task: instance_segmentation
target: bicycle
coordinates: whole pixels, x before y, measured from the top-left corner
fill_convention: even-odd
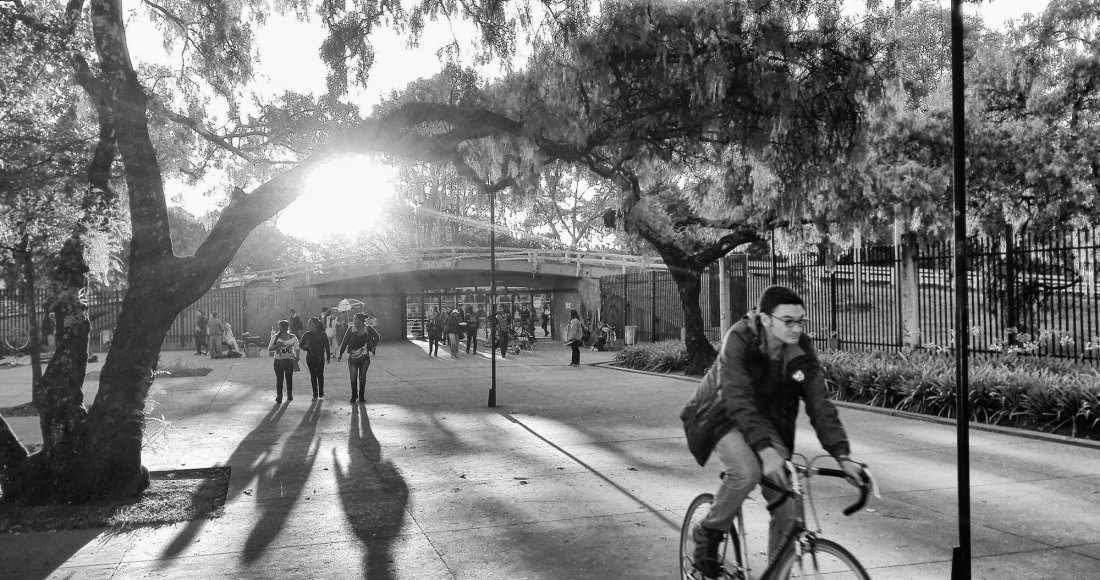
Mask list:
[[[816,461],[828,456],[819,456],[807,461],[804,455],[795,455],[801,459],[801,463],[787,462],[790,485],[784,494],[768,505],[769,512],[787,499],[797,502],[797,514],[793,527],[785,537],[777,556],[765,569],[758,580],[780,580],[804,578],[853,579],[871,580],[869,575],[851,552],[839,544],[822,537],[809,483],[811,477],[817,475],[846,478],[845,472],[839,469],[813,467]],[[719,549],[721,572],[717,578],[724,580],[753,580],[742,511],[739,510]],[[694,542],[691,531],[705,516],[714,498],[712,493],[703,493],[696,497],[688,507],[681,530],[680,547],[680,580],[701,580],[705,578],[693,565]],[[876,483],[864,465],[864,474],[858,501],[843,510],[844,515],[849,516],[864,507],[869,492],[879,497]],[[809,504],[816,530],[806,527],[805,505]]]
[[[2,340],[5,346],[12,352],[19,353],[25,349],[30,343],[30,334],[25,328],[17,327],[11,327],[3,331]]]

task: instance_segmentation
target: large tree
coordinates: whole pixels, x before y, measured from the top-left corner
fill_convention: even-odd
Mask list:
[[[270,7],[267,2],[209,3],[174,0],[147,4],[168,38],[179,40],[179,68],[156,75],[135,69],[128,43],[122,0],[71,0],[63,5],[0,2],[0,25],[47,47],[45,51],[63,63],[96,112],[97,130],[91,152],[83,159],[88,185],[77,200],[82,218],[63,245],[52,281],[55,292],[52,309],[60,322],[57,353],[32,393],[39,410],[44,440],[42,450],[29,455],[5,422],[0,421],[0,488],[4,501],[35,503],[79,501],[137,494],[149,484],[141,459],[144,403],[152,383],[161,342],[178,313],[201,296],[223,272],[250,232],[288,205],[300,193],[310,169],[337,152],[383,152],[436,163],[455,162],[462,142],[518,130],[514,122],[490,113],[435,106],[406,106],[359,124],[334,97],[353,79],[364,79],[373,57],[366,40],[372,28],[386,18],[419,31],[425,20],[441,13],[473,18],[482,28],[484,45],[505,53],[516,35],[505,31],[515,26],[501,2],[442,4],[426,1],[405,9],[398,3],[320,3],[320,10],[330,33],[324,54],[329,57],[331,95],[318,101],[308,130],[275,131],[300,126],[301,118],[276,105],[264,106],[260,117],[251,116],[240,106],[238,90],[252,76],[252,18],[261,23]],[[270,178],[247,191],[236,188],[208,235],[191,255],[178,255],[173,245],[165,193],[165,173],[154,128],[170,122],[194,137],[194,144],[208,144],[247,163],[264,165]],[[101,371],[99,392],[91,406],[85,406],[81,389],[86,368],[89,325],[83,296],[88,272],[84,243],[99,217],[118,199],[127,200],[131,230],[127,286],[112,346]],[[315,128],[328,120],[343,123],[339,134]],[[228,118],[214,119],[215,103],[227,104]],[[256,148],[281,154],[283,158],[260,159]],[[304,9],[298,2],[274,2],[276,8]],[[109,178],[113,169],[122,175],[122,185],[116,188]],[[203,170],[211,163],[193,163],[179,169]],[[572,9],[552,13],[568,22]],[[540,25],[524,20],[519,25]]]
[[[691,372],[702,372],[716,355],[705,335],[699,300],[702,269],[739,245],[756,240],[775,223],[802,220],[821,185],[858,155],[865,103],[877,90],[876,60],[881,52],[873,37],[841,18],[833,2],[760,3],[691,2],[670,4],[619,4],[605,7],[600,19],[573,44],[545,47],[534,55],[527,69],[508,78],[495,87],[496,106],[509,111],[529,129],[551,136],[554,146],[537,149],[542,157],[582,165],[619,191],[625,230],[645,240],[665,260],[681,292]],[[524,163],[520,153],[511,167],[517,180],[537,181],[541,163]]]

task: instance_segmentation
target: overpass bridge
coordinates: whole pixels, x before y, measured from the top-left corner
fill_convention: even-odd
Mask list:
[[[379,319],[379,329],[384,339],[420,335],[423,316],[434,308],[444,311],[456,308],[481,317],[490,312],[491,256],[488,247],[446,247],[422,249],[384,256],[357,255],[222,278],[217,285],[222,288],[245,287],[245,319],[254,333],[266,331],[271,322],[284,318],[292,307],[304,317],[319,315],[323,306],[335,306],[343,297],[359,299]],[[659,258],[614,253],[520,248],[497,248],[496,253],[496,301],[516,317],[532,315],[536,327],[542,327],[538,317],[544,308],[550,307],[552,321],[548,330],[558,337],[573,308],[582,314],[599,311],[600,299],[599,279],[604,276],[666,268]]]

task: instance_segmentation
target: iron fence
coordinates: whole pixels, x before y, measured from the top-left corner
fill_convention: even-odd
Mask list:
[[[684,315],[678,287],[668,270],[651,270],[600,277],[601,319],[621,333],[629,326],[635,328],[636,342],[653,342],[669,339],[680,339],[684,325]],[[700,302],[705,333],[710,341],[716,343],[721,339],[720,332],[719,267],[713,265],[704,271],[701,277]],[[747,275],[747,261],[742,254],[727,257],[727,275],[730,279],[732,314],[735,320],[746,312],[745,282]]]
[[[971,327],[966,330],[972,352],[991,354],[1010,352],[1026,355],[1054,356],[1100,364],[1100,306],[1096,273],[1100,246],[1094,232],[1078,231],[1066,234],[1007,235],[999,239],[968,239],[968,301]],[[851,349],[899,349],[906,343],[901,316],[901,265],[897,246],[884,246],[849,251],[831,259],[825,252],[777,256],[773,281],[770,262],[750,262],[748,269],[748,295],[757,297],[771,282],[790,286],[806,298],[811,333],[818,342]],[[913,247],[916,278],[918,345],[930,349],[952,349],[956,335],[952,243],[933,243]]]
[[[222,320],[231,323],[235,329],[245,328],[245,289],[241,287],[214,288],[178,315],[165,338],[162,349],[194,348],[194,331],[198,308],[209,314],[212,310],[219,312]],[[109,290],[99,289],[87,293],[88,315],[90,323],[89,352],[105,352],[110,345],[125,294],[125,290]],[[26,293],[17,289],[2,289],[0,293],[0,350],[11,351],[16,337],[29,337],[30,321],[28,317],[29,308]],[[37,290],[34,297],[35,311],[34,316],[39,325],[43,347],[48,348],[49,324],[45,307],[48,296],[45,291]]]

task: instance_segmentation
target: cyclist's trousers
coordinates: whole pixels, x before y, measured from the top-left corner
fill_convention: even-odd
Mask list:
[[[740,431],[735,428],[719,440],[713,452],[725,474],[709,513],[701,522],[705,527],[728,532],[738,509],[761,479],[760,461],[756,453],[749,447]],[[769,533],[768,556],[769,562],[777,556],[785,535],[790,529],[797,516],[796,502],[789,500],[777,507],[771,514]],[[768,487],[762,487],[764,499],[770,501],[781,493]],[[780,443],[773,441],[773,445],[782,457],[790,457],[790,452]]]

